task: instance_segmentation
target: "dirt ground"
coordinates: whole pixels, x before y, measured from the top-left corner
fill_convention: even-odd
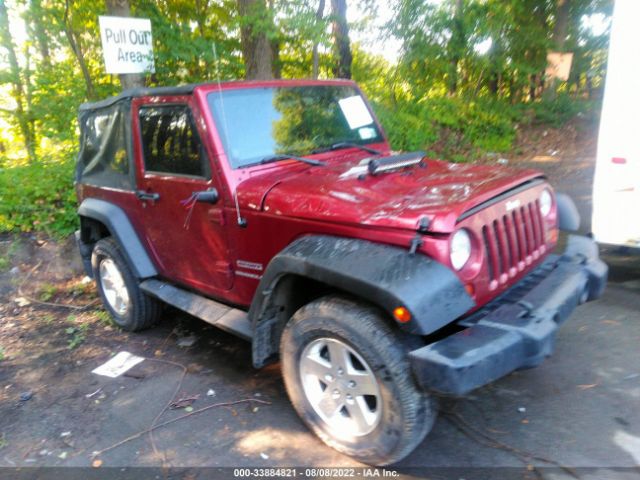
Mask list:
[[[97,299],[94,284],[85,280],[73,241],[58,242],[27,236],[0,237],[0,256],[9,263],[0,275],[0,478],[19,474],[11,467],[74,466],[90,467],[123,478],[126,467],[186,467],[181,478],[206,478],[194,467],[359,466],[356,462],[326,447],[307,430],[289,406],[277,365],[258,371],[252,370],[249,344],[175,310],[167,309],[159,326],[138,334],[125,333],[112,326]],[[440,399],[441,417],[423,444],[396,468],[409,476],[423,477],[429,468],[433,478],[539,478],[632,479],[640,476],[640,257],[606,248],[603,252],[612,267],[610,284],[602,300],[581,306],[558,335],[556,354],[537,369],[517,372],[462,399]],[[593,129],[578,122],[561,131],[529,130],[513,157],[505,156],[510,166],[533,166],[545,170],[556,187],[571,194],[588,220],[595,148]],[[119,351],[129,351],[146,359],[123,375],[113,380],[90,372]],[[149,428],[177,419],[149,433]],[[70,479],[71,469],[59,474]],[[133,479],[142,473],[135,469]]]

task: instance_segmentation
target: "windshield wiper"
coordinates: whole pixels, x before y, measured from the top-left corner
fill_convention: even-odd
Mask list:
[[[257,162],[243,166],[246,167],[256,165],[261,165],[280,161],[285,160],[295,160],[315,166],[322,166],[326,165],[325,162],[319,160],[308,158],[287,154],[275,154],[273,155],[265,156]]]
[[[335,143],[328,147],[321,148],[313,150],[312,153],[320,153],[339,149],[352,147],[357,148],[370,153],[378,155],[382,154],[382,152],[376,149],[371,148],[357,143],[345,141],[343,142],[339,142]]]

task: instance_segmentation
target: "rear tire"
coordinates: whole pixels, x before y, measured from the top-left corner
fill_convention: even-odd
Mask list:
[[[131,331],[139,331],[150,327],[159,320],[161,312],[161,303],[143,292],[140,288],[138,279],[133,275],[132,270],[117,241],[110,236],[97,242],[93,250],[91,260],[93,273],[101,299],[105,308],[110,314],[116,324],[124,330]]]
[[[409,454],[424,438],[432,426],[436,416],[431,397],[418,389],[413,380],[407,354],[410,348],[400,332],[394,331],[384,320],[383,313],[374,307],[339,296],[328,296],[309,303],[296,312],[285,328],[281,340],[281,359],[284,381],[292,404],[303,421],[329,446],[362,462],[373,465],[387,465],[397,462]]]

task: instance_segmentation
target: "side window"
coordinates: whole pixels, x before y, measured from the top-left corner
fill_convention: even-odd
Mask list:
[[[145,169],[147,171],[204,177],[210,178],[210,168],[192,117],[189,107],[185,105],[168,105],[166,106],[140,107],[139,113]]]

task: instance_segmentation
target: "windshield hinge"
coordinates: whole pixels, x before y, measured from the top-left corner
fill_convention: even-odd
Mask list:
[[[429,217],[425,216],[423,216],[419,219],[417,231],[421,233],[427,233],[430,225],[430,221]]]
[[[410,243],[409,250],[409,254],[412,255],[416,253],[417,249],[421,247],[423,245],[423,241],[421,235],[417,232],[416,234],[412,239]]]

